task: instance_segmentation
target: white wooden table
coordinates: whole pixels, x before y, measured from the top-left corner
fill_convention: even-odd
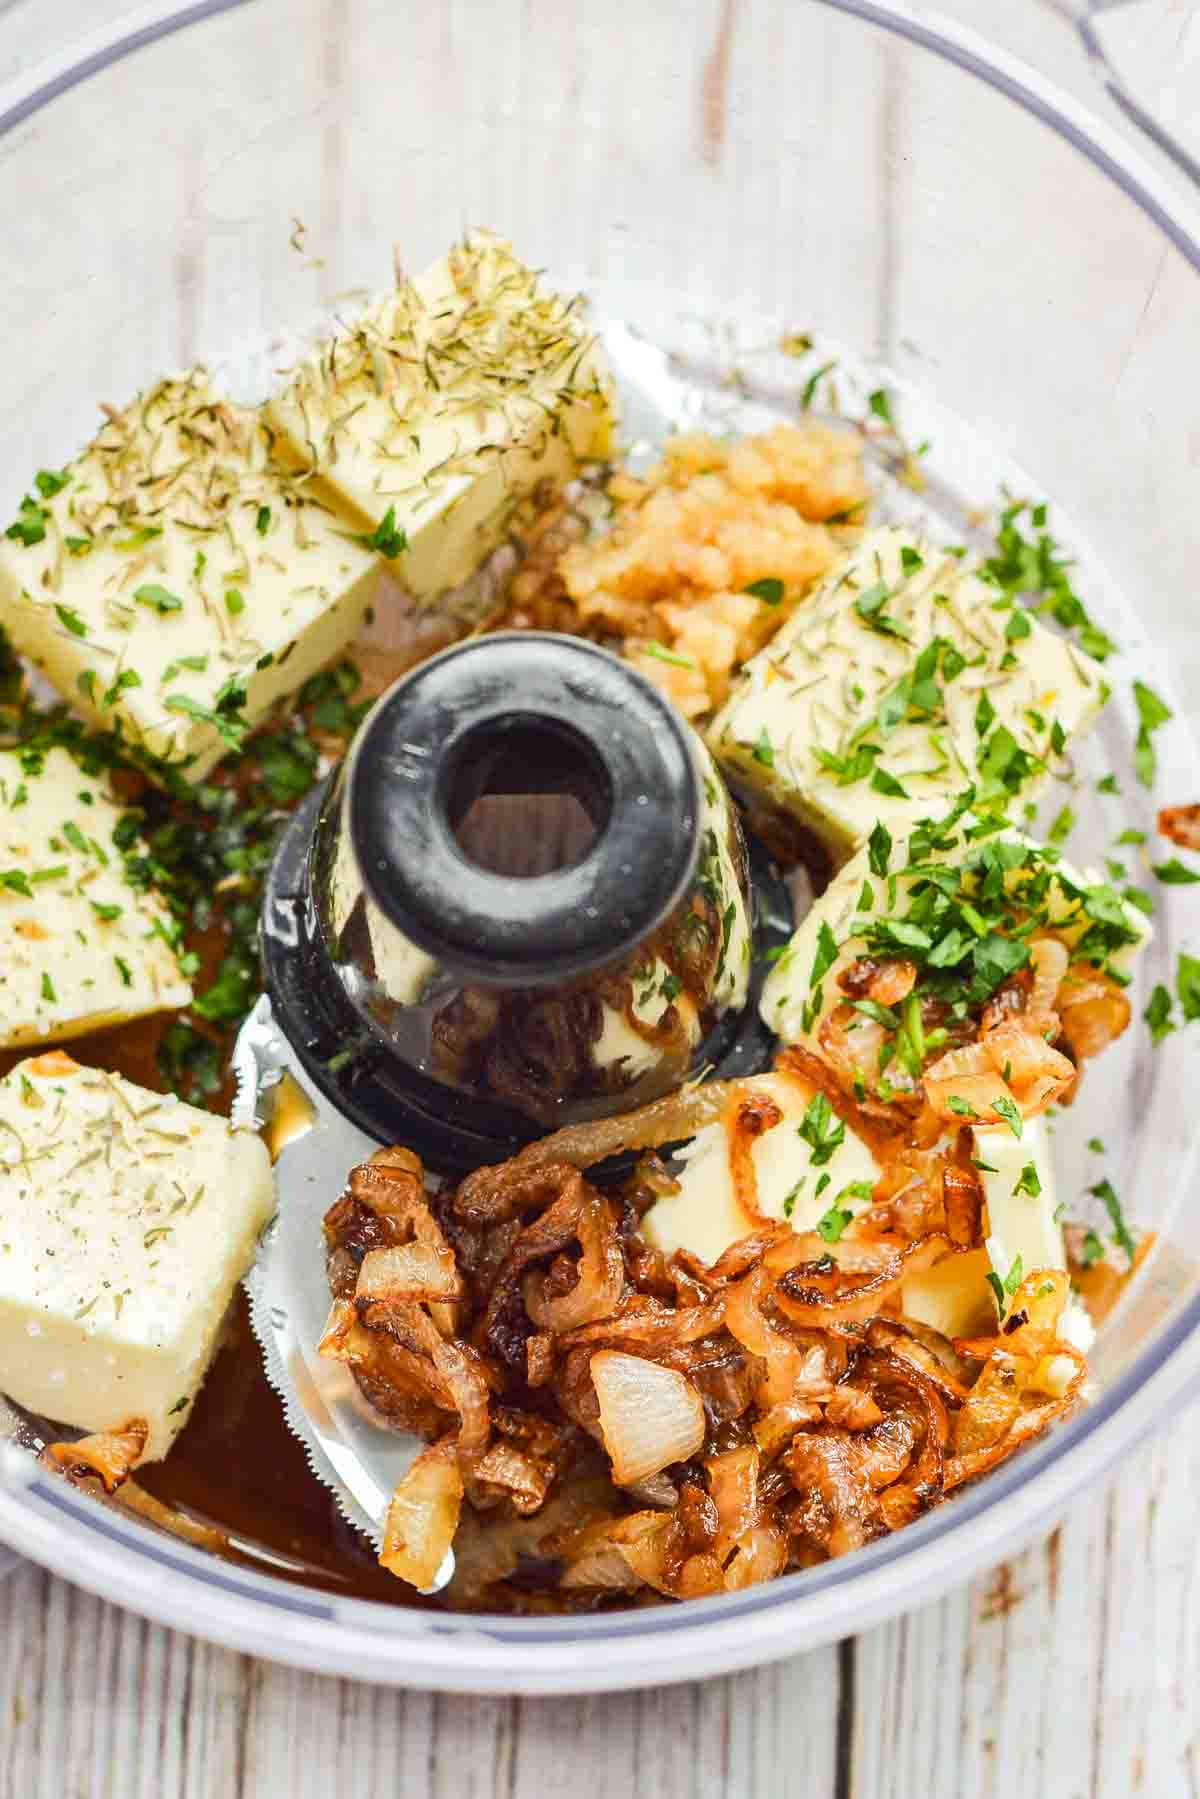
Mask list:
[[[0,1799],[231,1799],[268,1794],[300,1799],[339,1791],[356,1799],[534,1799],[564,1780],[599,1793],[650,1792],[658,1799],[790,1799],[791,1795],[864,1799],[1130,1799],[1200,1795],[1200,1553],[1195,1534],[1200,1482],[1200,1409],[1178,1419],[1105,1490],[1089,1495],[1048,1540],[938,1604],[850,1641],[737,1677],[610,1698],[550,1701],[472,1700],[388,1691],[296,1672],[197,1642],[123,1612],[28,1564],[0,1584]],[[986,29],[1087,96],[1090,80],[1063,24],[1034,0],[943,0],[943,9]],[[52,41],[126,9],[116,0],[60,0]],[[0,77],[13,73],[22,52],[7,46]],[[49,48],[40,12],[38,51]],[[1164,0],[1182,13],[1195,0]]]

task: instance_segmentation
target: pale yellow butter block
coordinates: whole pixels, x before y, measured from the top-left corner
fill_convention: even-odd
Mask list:
[[[890,526],[872,531],[737,676],[731,697],[708,729],[708,742],[725,773],[813,831],[840,867],[881,816],[896,835],[914,820],[944,810],[968,784],[1002,783],[1028,798],[1061,760],[1062,748],[1097,715],[1104,693],[1100,666],[1023,609],[1008,610],[999,591],[962,562],[905,529]]]
[[[189,780],[198,780],[282,699],[348,646],[386,577],[381,560],[305,486],[275,466],[259,414],[223,400],[198,369],[161,383],[109,418],[91,444],[62,471],[44,471],[0,546],[0,617],[14,644],[78,710],[164,763],[179,764]]]
[[[1014,1289],[1022,1278],[1038,1269],[1065,1270],[1066,1259],[1048,1129],[1044,1115],[1025,1120],[1020,1139],[1006,1126],[972,1126],[973,1153],[984,1189],[986,1247],[947,1257],[903,1283],[903,1312],[950,1337],[984,1334],[995,1328],[997,1307],[989,1273],[1002,1283],[1011,1276]]]
[[[65,748],[53,748],[41,755],[0,750],[0,1048],[45,1043],[105,1028],[146,1014],[186,1006],[193,995],[168,938],[168,915],[156,895],[137,890],[125,876],[122,854],[112,839],[122,812],[103,773],[87,774]]]
[[[679,1192],[659,1199],[644,1217],[642,1228],[648,1240],[667,1255],[684,1248],[711,1264],[731,1244],[761,1228],[763,1218],[789,1222],[796,1231],[811,1231],[832,1211],[856,1214],[865,1208],[881,1172],[867,1144],[831,1110],[822,1114],[816,1088],[798,1073],[779,1071],[738,1082],[738,1094],[753,1101],[769,1101],[779,1113],[778,1120],[756,1136],[749,1151],[755,1179],[755,1215],[741,1204],[731,1159],[731,1135],[726,1118],[704,1127],[680,1153]],[[838,1235],[850,1225],[840,1218],[831,1227]]]
[[[395,562],[399,580],[421,601],[464,583],[502,538],[515,506],[542,480],[561,482],[575,473],[580,462],[609,455],[613,429],[613,387],[598,346],[573,302],[557,296],[498,237],[477,232],[418,278],[404,283],[302,362],[265,412],[295,466],[368,532],[385,525],[407,539]]]
[[[173,1098],[144,1090],[115,1075],[80,1066],[60,1051],[21,1062],[0,1084],[0,1390],[31,1411],[86,1431],[115,1430],[138,1418],[150,1429],[144,1460],[161,1459],[185,1421],[214,1351],[222,1318],[275,1204],[268,1152],[257,1136]]]

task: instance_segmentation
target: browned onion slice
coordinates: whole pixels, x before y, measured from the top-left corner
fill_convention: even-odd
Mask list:
[[[651,1149],[689,1138],[719,1117],[737,1083],[711,1082],[705,1085],[685,1087],[630,1113],[571,1125],[534,1143],[506,1163],[484,1167],[465,1177],[455,1197],[455,1210],[463,1216],[482,1220],[507,1215],[507,1188],[518,1185],[548,1164],[565,1163],[584,1170],[622,1151]]]
[[[98,1475],[109,1495],[116,1492],[143,1454],[149,1434],[146,1421],[132,1418],[119,1430],[92,1434],[72,1443],[59,1442],[48,1445],[41,1453],[43,1463],[64,1473],[74,1481]]]
[[[611,1315],[617,1308],[625,1286],[625,1264],[609,1202],[593,1191],[581,1201],[576,1231],[583,1251],[575,1286],[565,1294],[548,1296],[546,1276],[537,1270],[526,1276],[524,1287],[525,1310],[534,1324],[557,1335]]]

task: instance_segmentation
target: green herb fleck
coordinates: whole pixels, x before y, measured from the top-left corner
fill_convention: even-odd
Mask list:
[[[161,616],[182,610],[183,604],[181,598],[157,583],[148,583],[140,586],[134,590],[133,597],[135,601],[148,607]]]
[[[86,623],[79,613],[74,609],[65,605],[56,603],[54,609],[61,624],[73,635],[80,638],[88,636],[88,628]]]
[[[1064,805],[1060,810],[1049,828],[1048,836],[1050,842],[1057,845],[1064,843],[1076,825],[1076,816],[1070,805]]]
[[[742,589],[743,592],[757,598],[767,605],[773,607],[777,606],[784,600],[785,590],[783,581],[773,577],[765,577],[751,583]]]
[[[1133,690],[1139,721],[1139,726],[1135,748],[1135,771],[1140,782],[1147,787],[1153,787],[1156,770],[1156,756],[1152,742],[1152,734],[1173,717],[1172,712],[1152,689],[1140,681],[1134,680]]]
[[[1126,1224],[1119,1200],[1110,1182],[1106,1178],[1087,1190],[1100,1200],[1106,1209],[1113,1228],[1113,1240],[1132,1262],[1136,1253],[1136,1244]]]
[[[1161,883],[1169,885],[1183,885],[1200,883],[1200,872],[1189,868],[1176,856],[1163,863],[1151,865],[1151,871]]]
[[[775,752],[765,725],[751,753],[754,761],[768,768],[774,768],[775,762]]]
[[[1014,1101],[1006,1096],[998,1096],[993,1102],[993,1108],[1008,1126],[1014,1137],[1020,1139],[1023,1133],[1023,1123],[1022,1116]]]
[[[888,875],[890,858],[893,847],[893,838],[881,820],[877,820],[868,839],[869,866],[873,874],[882,879]]]
[[[1104,1247],[1101,1239],[1094,1229],[1089,1228],[1084,1238],[1080,1257],[1082,1264],[1085,1268],[1090,1267],[1103,1258],[1104,1254]]]
[[[817,986],[837,959],[839,952],[837,942],[827,922],[822,921],[819,928],[817,945],[809,981],[810,990]]]
[[[395,508],[393,504],[388,509],[380,523],[373,533],[360,535],[358,540],[366,547],[379,553],[388,559],[393,559],[407,547],[407,539],[405,531],[396,529]]]
[[[817,1092],[808,1104],[804,1117],[798,1129],[798,1135],[810,1148],[810,1159],[813,1167],[821,1167],[828,1163],[845,1138],[845,1124],[834,1111],[827,1096],[822,1092]]]
[[[1014,1188],[1014,1195],[1025,1194],[1033,1198],[1039,1197],[1043,1188],[1034,1162],[1028,1162],[1023,1167]]]

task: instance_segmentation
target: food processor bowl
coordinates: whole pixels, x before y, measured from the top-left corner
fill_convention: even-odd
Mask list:
[[[92,433],[98,401],[119,402],[164,371],[205,359],[226,383],[256,398],[324,320],[389,281],[391,245],[406,270],[421,269],[470,225],[498,229],[562,288],[584,289],[623,357],[627,438],[693,419],[688,368],[712,400],[702,415],[756,428],[799,404],[795,389],[753,372],[760,352],[816,354],[834,380],[889,391],[898,425],[922,451],[923,496],[972,529],[996,499],[997,468],[1013,494],[1047,497],[1090,606],[1124,651],[1098,753],[1125,768],[1135,726],[1129,677],[1151,679],[1175,715],[1159,738],[1158,800],[1200,799],[1200,763],[1185,721],[1200,697],[1200,640],[1193,625],[1200,449],[1200,236],[1194,196],[1115,125],[961,28],[897,4],[769,0],[732,4],[475,0],[399,11],[385,0],[258,0],[142,11],[0,90],[0,199],[8,246],[0,319],[9,353],[0,369],[0,499],[11,515],[35,468],[56,466]],[[1192,1237],[1197,1043],[1182,1029],[1155,1050],[1142,1030],[1088,1099],[1106,1115],[1107,1173],[1155,1242],[1095,1345],[1091,1403],[954,1501],[860,1552],[740,1593],[649,1610],[557,1617],[455,1615],[341,1596],[211,1557],[73,1490],[17,1448],[0,1446],[0,1541],[127,1607],[247,1651],[365,1679],[458,1690],[562,1693],[688,1679],[812,1647],[925,1601],[1026,1541],[1191,1396],[1200,1368],[1200,1276]],[[1168,888],[1159,899],[1146,979],[1167,981],[1198,920],[1193,888]],[[1118,823],[1153,828],[1151,796],[1127,779]],[[1080,1186],[1072,1118],[1063,1122],[1062,1190]],[[29,17],[20,5],[0,22],[0,41]]]

